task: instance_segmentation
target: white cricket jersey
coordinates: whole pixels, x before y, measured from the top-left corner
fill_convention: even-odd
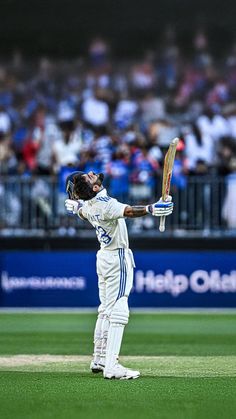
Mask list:
[[[95,197],[90,200],[84,202],[82,209],[81,207],[82,214],[93,226],[96,230],[97,238],[100,243],[101,249],[112,250],[120,248],[129,248],[128,234],[125,220],[124,219],[124,211],[127,205],[119,202],[115,199],[108,196],[106,189],[102,189]]]

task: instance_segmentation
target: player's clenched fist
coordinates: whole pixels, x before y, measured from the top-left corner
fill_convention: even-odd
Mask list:
[[[81,202],[69,199],[66,199],[65,202],[65,206],[68,213],[73,214],[77,214],[78,216],[79,209],[80,209],[82,205]]]
[[[151,215],[156,216],[166,216],[170,215],[173,211],[174,204],[170,201],[172,201],[172,197],[169,195],[166,200],[167,201],[163,201],[161,197],[156,203],[147,206],[146,209]]]

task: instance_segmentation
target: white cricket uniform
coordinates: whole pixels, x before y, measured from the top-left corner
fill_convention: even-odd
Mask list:
[[[129,296],[133,283],[133,269],[135,265],[132,252],[129,248],[129,244],[126,223],[124,217],[124,211],[127,205],[119,202],[115,199],[108,196],[106,189],[102,189],[92,200],[85,201],[81,210],[83,215],[93,226],[96,230],[97,237],[100,244],[100,249],[97,253],[97,269],[99,289],[99,295],[101,303],[99,308],[99,312],[105,312],[109,316],[116,301],[122,297]]]

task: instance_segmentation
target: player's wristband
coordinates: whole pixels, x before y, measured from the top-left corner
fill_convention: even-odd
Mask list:
[[[146,208],[146,212],[150,214],[154,213],[153,212],[153,206],[152,205],[148,205],[144,208]]]

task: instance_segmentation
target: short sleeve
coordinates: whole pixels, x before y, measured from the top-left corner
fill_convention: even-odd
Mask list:
[[[112,198],[107,202],[107,204],[104,210],[104,220],[113,220],[121,218],[125,218],[124,213],[124,211],[127,206],[127,204],[124,204],[117,201],[116,199]]]

